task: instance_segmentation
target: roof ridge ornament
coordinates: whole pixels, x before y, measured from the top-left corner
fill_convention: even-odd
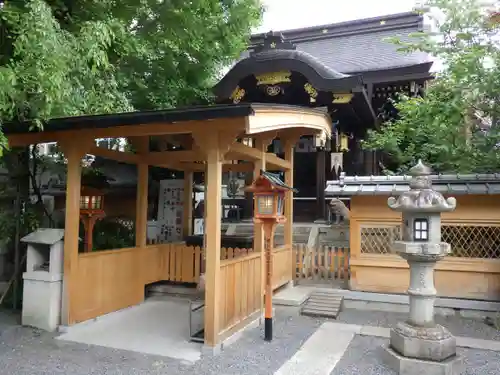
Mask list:
[[[258,53],[266,51],[279,49],[280,50],[295,50],[296,46],[292,43],[285,40],[285,38],[281,32],[269,31],[271,32],[266,33],[262,44],[256,47],[254,51],[250,55],[258,54]]]

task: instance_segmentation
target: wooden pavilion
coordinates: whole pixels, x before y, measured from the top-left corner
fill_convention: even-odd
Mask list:
[[[204,332],[206,345],[215,347],[225,338],[261,313],[264,292],[263,283],[264,260],[263,251],[263,228],[255,225],[253,249],[231,259],[221,260],[221,188],[222,172],[228,170],[253,171],[256,175],[262,170],[284,171],[286,185],[293,186],[293,148],[300,136],[319,134],[330,137],[331,119],[325,110],[278,105],[252,104],[230,104],[159,111],[139,112],[54,119],[45,124],[43,131],[33,131],[29,124],[9,124],[3,128],[11,147],[17,147],[57,141],[67,160],[66,202],[64,251],[64,274],[62,324],[68,326],[143,302],[145,285],[168,279],[174,271],[191,274],[195,279],[199,277],[200,251],[186,251],[186,244],[170,244],[148,245],[146,240],[148,176],[148,166],[157,166],[184,171],[185,194],[191,196],[193,172],[204,172],[206,186],[205,261],[205,303]],[[138,165],[138,182],[136,204],[136,245],[132,248],[86,253],[78,253],[78,237],[81,185],[81,159],[87,153]],[[286,218],[284,246],[273,253],[277,284],[292,280],[292,250],[293,194],[290,190],[286,196],[285,211]],[[184,149],[177,151],[151,152],[149,145],[152,136],[184,138]],[[135,148],[135,153],[109,150],[95,146],[95,138],[122,138],[128,138]],[[191,199],[185,199],[184,216],[184,235],[191,234]],[[267,146],[278,137],[284,146],[284,159],[267,152]],[[166,259],[174,253],[183,260],[180,270],[171,269],[176,265]],[[249,146],[248,138],[252,140],[253,147]]]

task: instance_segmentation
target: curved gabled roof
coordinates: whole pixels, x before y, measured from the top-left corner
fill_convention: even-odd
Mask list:
[[[306,52],[315,57],[325,65],[337,71],[348,74],[354,74],[400,68],[405,68],[428,72],[432,62],[431,55],[422,52],[402,53],[398,50],[398,46],[389,42],[386,38],[397,37],[406,42],[414,41],[410,34],[424,31],[426,29],[423,16],[417,12],[406,12],[377,17],[311,27],[287,30],[282,31],[284,38],[294,44],[298,50]],[[266,33],[252,34],[249,50],[243,53],[243,57],[248,56],[251,50],[262,44],[266,37]]]
[[[250,75],[256,75],[280,71],[290,71],[297,72],[305,76],[308,81],[319,91],[338,92],[350,92],[361,87],[363,83],[360,75],[349,75],[338,72],[322,63],[321,61],[304,51],[296,50],[294,45],[284,41],[282,34],[271,33],[267,34],[263,45],[250,54],[250,56],[239,61],[224,77],[214,88],[214,92],[218,98],[228,98],[242,79]]]

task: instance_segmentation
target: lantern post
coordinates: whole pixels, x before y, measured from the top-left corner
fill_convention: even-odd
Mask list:
[[[277,225],[286,222],[286,218],[284,215],[284,201],[286,192],[294,189],[288,186],[275,174],[263,171],[262,170],[260,176],[256,178],[252,185],[248,186],[245,190],[254,194],[254,223],[263,225],[265,244],[264,248],[266,261],[265,296],[265,325],[264,340],[271,341],[273,336],[272,299],[272,253],[274,233]]]
[[[84,251],[87,252],[91,252],[93,248],[93,231],[96,221],[105,217],[104,206],[104,192],[98,189],[84,186],[82,188],[80,200],[80,217],[84,225],[85,232]]]

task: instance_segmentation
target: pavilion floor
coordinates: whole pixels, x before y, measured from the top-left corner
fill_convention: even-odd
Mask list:
[[[144,303],[100,317],[92,321],[82,323],[69,328],[68,332],[58,337],[59,340],[69,341],[84,344],[101,346],[116,349],[138,352],[143,354],[165,356],[193,363],[200,359],[201,355],[202,344],[194,343],[189,341],[189,300],[181,298],[170,297],[150,297]]]

